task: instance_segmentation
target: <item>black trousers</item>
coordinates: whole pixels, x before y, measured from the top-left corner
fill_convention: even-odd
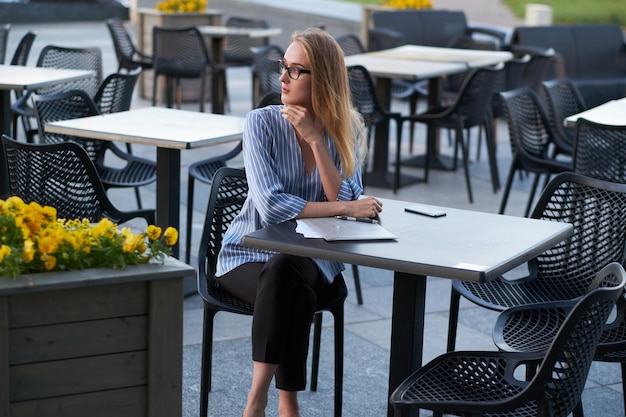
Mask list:
[[[249,263],[242,265],[219,278],[220,286],[232,294],[253,304],[254,308],[252,331],[252,357],[254,361],[279,365],[275,377],[276,387],[281,390],[294,391],[304,390],[306,386],[306,362],[308,351],[310,329],[316,309],[318,296],[328,283],[312,260],[307,258],[283,254],[277,254],[265,263]]]

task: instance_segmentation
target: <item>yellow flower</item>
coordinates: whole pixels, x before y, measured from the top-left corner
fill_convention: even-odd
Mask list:
[[[175,245],[178,240],[178,233],[176,229],[172,227],[167,227],[164,233],[165,242],[168,246],[172,246]]]
[[[56,219],[56,210],[52,207],[43,207],[35,202],[25,204],[19,197],[11,197],[6,200],[0,200],[0,276],[16,277],[23,273],[51,271],[65,271],[79,269],[105,267],[122,268],[126,266],[146,263],[152,260],[161,261],[167,256],[171,255],[171,246],[177,243],[178,233],[176,229],[168,227],[163,234],[160,227],[153,225],[148,226],[145,233],[134,234],[129,228],[118,229],[118,225],[106,218],[93,225],[88,219]]]
[[[161,0],[155,5],[155,9],[163,12],[176,13],[180,13],[201,12],[205,10],[207,4],[206,0]]]
[[[23,254],[25,262],[30,262],[34,259],[35,251],[35,246],[33,241],[31,240],[26,240],[24,243]]]
[[[147,235],[150,240],[157,240],[161,236],[162,230],[160,227],[154,225],[150,225],[147,229]]]
[[[56,259],[54,256],[50,255],[46,255],[43,257],[45,270],[48,271],[52,270],[56,265]]]
[[[433,8],[434,4],[431,0],[382,0],[381,5],[394,8],[401,9],[428,9]]]
[[[11,254],[11,249],[9,246],[5,245],[1,245],[0,248],[0,262],[7,256]]]

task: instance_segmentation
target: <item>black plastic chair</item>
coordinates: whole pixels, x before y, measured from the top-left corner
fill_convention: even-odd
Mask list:
[[[123,70],[130,71],[134,71],[140,68],[143,70],[152,69],[153,65],[153,61],[152,56],[138,50],[122,20],[118,18],[110,18],[106,20],[106,24],[111,36],[118,63],[118,72]]]
[[[557,335],[546,352],[527,352],[521,353],[484,351],[450,352],[439,356],[411,375],[391,394],[390,403],[394,408],[396,416],[407,416],[412,409],[420,408],[469,417],[482,416],[520,417],[537,416],[568,416],[579,403],[594,355],[607,320],[617,301],[623,294],[626,276],[622,267],[616,266],[602,271],[605,286],[593,290],[582,298],[569,313]],[[528,381],[520,380],[516,372],[537,362],[541,363],[534,378]]]
[[[596,123],[580,117],[576,124],[574,145],[573,166],[573,171],[583,175],[618,183],[626,183],[626,129],[626,125],[618,126]]]
[[[213,333],[214,316],[221,311],[247,315],[253,315],[253,306],[231,295],[220,288],[214,274],[223,236],[232,221],[240,211],[249,191],[244,170],[227,167],[223,167],[216,172],[212,184],[198,257],[199,261],[198,272],[198,292],[204,301],[204,319],[202,353],[200,401],[200,417],[208,417],[208,395],[211,389]],[[318,301],[317,317],[321,316],[322,311],[329,311],[334,315],[335,359],[335,417],[341,417],[343,378],[343,341],[344,323],[343,304],[348,292],[343,278],[337,278],[328,288],[328,299]],[[314,325],[314,340],[313,369],[311,379],[311,388],[313,391],[317,384],[317,371],[319,356],[319,337],[321,330],[321,319],[315,318]]]
[[[282,86],[279,80],[280,75],[279,68],[279,61],[284,58],[284,51],[279,45],[271,44],[261,47],[253,48],[252,81],[252,93],[253,103],[257,103],[265,96],[269,94],[280,94]]]
[[[98,172],[105,189],[114,188],[124,188],[128,187],[135,188],[156,182],[156,162],[134,156],[121,150],[117,145],[110,141],[75,137],[45,132],[44,127],[46,123],[62,120],[66,120],[96,115],[100,114],[97,104],[93,100],[87,93],[81,90],[71,90],[66,92],[49,95],[36,96],[35,107],[39,125],[41,130],[40,135],[43,143],[58,143],[71,141],[80,145],[86,149]],[[107,158],[112,156],[118,158],[124,163],[117,166],[107,164]],[[141,209],[141,200],[138,198],[138,203]],[[115,76],[111,80],[118,80]]]
[[[268,37],[252,38],[248,36],[234,35],[227,35],[224,42],[223,63],[227,66],[251,66],[253,62],[252,48],[261,47],[268,44]],[[269,24],[266,19],[249,18],[236,16],[231,16],[225,21],[225,26],[236,28],[248,28],[265,29],[269,28]]]
[[[584,295],[597,273],[611,262],[623,263],[626,259],[624,250],[626,239],[626,184],[618,184],[587,177],[571,172],[565,172],[555,176],[545,189],[536,205],[531,217],[547,221],[571,223],[574,230],[571,236],[528,262],[528,275],[521,277],[500,277],[484,283],[473,283],[454,280],[452,286],[447,351],[453,351],[455,347],[459,312],[459,304],[461,296],[475,304],[494,311],[501,311],[520,305],[573,299]]]
[[[130,110],[134,90],[142,70],[139,69],[134,72],[124,73],[113,73],[106,77],[95,96],[94,100],[101,114],[113,113]],[[145,181],[150,180],[150,183],[156,181],[156,169],[149,166],[136,165],[136,173],[131,175],[131,167],[126,170],[125,178],[120,178],[121,183],[136,182],[136,179],[143,178],[139,182],[146,185]],[[134,188],[138,207],[142,208],[139,185]],[[128,154],[132,154],[132,148],[130,143],[126,143],[126,150]],[[151,160],[149,165],[155,165]]]
[[[566,171],[571,171],[571,161],[556,160],[553,155],[561,153],[554,149],[566,149],[552,129],[551,124],[539,97],[528,85],[517,89],[500,93],[504,107],[508,125],[512,155],[512,159],[499,210],[499,215],[504,213],[513,181],[516,172],[523,171],[534,173],[535,177],[530,191],[524,215],[529,215],[541,175],[546,175],[545,184],[549,181],[551,175]]]
[[[101,49],[96,47],[88,48],[72,48],[53,45],[49,45],[44,47],[40,53],[36,67],[89,70],[94,72],[94,76],[79,80],[62,83],[33,90],[29,90],[10,106],[14,114],[13,125],[15,129],[19,118],[23,119],[23,124],[30,127],[26,134],[26,142],[34,142],[34,137],[39,131],[37,126],[33,126],[29,119],[36,119],[35,110],[29,103],[32,94],[47,95],[74,89],[83,90],[91,97],[95,95],[102,81],[102,54]]]
[[[561,328],[570,311],[575,307],[578,299],[526,305],[511,308],[506,310],[498,316],[493,332],[494,343],[502,352],[542,352],[547,350]],[[599,343],[594,356],[594,361],[615,362],[621,362],[623,388],[626,388],[626,300],[623,296],[618,299],[615,315],[611,315],[600,337]],[[617,263],[611,263],[600,272],[590,287],[589,291],[607,284],[606,277],[619,277],[625,274],[623,267]],[[573,415],[577,417],[584,416],[583,405],[581,401],[574,410]],[[534,377],[535,370],[533,366],[529,366],[527,374],[527,379]],[[623,393],[626,399],[626,389]]]
[[[396,193],[400,185],[399,149],[401,144],[401,123],[402,115],[396,112],[392,112],[382,106],[378,98],[373,80],[368,71],[365,67],[359,65],[348,67],[348,76],[353,104],[355,108],[362,116],[364,120],[366,129],[368,149],[372,149],[371,143],[373,128],[378,124],[384,121],[395,120],[397,125],[396,147],[397,145],[395,173],[393,187],[393,192]],[[363,182],[366,183],[366,179],[367,163],[363,170]]]
[[[166,76],[166,101],[167,107],[173,107],[172,87],[176,86],[177,108],[181,108],[182,92],[180,84],[180,79],[200,79],[200,111],[204,113],[204,107],[206,100],[206,78],[210,74],[212,82],[211,88],[224,90],[225,76],[224,67],[215,63],[209,54],[202,35],[196,27],[178,28],[167,28],[155,26],[153,30],[153,67],[154,75],[152,105],[156,106],[158,81],[160,76]]]
[[[73,219],[87,219],[92,222],[96,222],[105,217],[116,223],[123,223],[135,218],[144,218],[148,224],[155,224],[155,210],[119,211],[109,199],[95,167],[84,148],[77,144],[69,142],[53,144],[30,144],[17,141],[3,134],[2,143],[6,156],[11,194],[21,197],[25,202],[35,201],[40,204],[56,208],[58,218]]]
[[[29,31],[22,37],[15,50],[10,65],[23,66],[27,65],[31,49],[36,37],[36,32]],[[12,123],[12,135],[17,138],[18,121],[19,117],[14,113]],[[23,118],[23,128],[25,133],[33,129],[31,128],[28,118]],[[15,101],[19,101],[24,94],[22,90],[15,89],[14,92]]]
[[[570,151],[569,156],[573,152],[575,132],[572,129],[565,128],[563,122],[565,118],[571,115],[579,113],[587,109],[584,100],[575,84],[570,80],[566,78],[560,78],[542,82],[542,85],[553,130],[560,136],[561,141],[569,147],[561,151],[564,152]]]
[[[493,88],[497,74],[502,69],[492,68],[479,68],[473,70],[465,79],[454,102],[448,106],[433,108],[419,114],[403,117],[400,123],[406,121],[423,123],[432,128],[443,128],[455,131],[454,161],[455,167],[459,148],[460,147],[469,202],[473,202],[468,163],[468,151],[464,132],[475,126],[486,126],[487,140],[492,181],[494,192],[499,188],[499,183],[495,152],[495,145],[493,134],[492,122],[489,109],[491,101]],[[428,181],[429,165],[429,160],[435,148],[429,137],[427,145],[427,154],[425,165],[425,180]],[[398,147],[396,157],[396,164],[400,165],[400,143],[398,139]],[[399,176],[398,169],[395,174]]]

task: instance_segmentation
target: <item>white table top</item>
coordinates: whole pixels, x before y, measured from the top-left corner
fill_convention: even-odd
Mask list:
[[[577,114],[571,115],[564,120],[564,125],[567,127],[575,127],[577,119],[583,118],[593,122],[608,125],[613,125],[617,126],[626,125],[626,98],[621,98],[623,99],[609,101],[598,106]]]
[[[379,51],[353,55],[346,57],[346,65],[364,65],[373,76],[416,80],[437,77],[442,75],[460,73],[470,68],[493,65],[510,60],[513,56],[510,52],[500,51],[484,51],[450,48],[444,48],[413,45],[404,45],[395,48]]]
[[[89,138],[156,146],[161,148],[182,149],[189,149],[235,141],[242,138],[245,118],[209,113],[205,113],[159,107],[148,107],[129,111],[62,121],[46,124],[45,130],[53,133],[73,135]]]
[[[231,35],[246,36],[252,38],[258,38],[269,37],[279,35],[283,32],[281,28],[245,28],[222,26],[201,25],[197,27],[201,34],[208,36],[224,36]]]
[[[493,279],[538,255],[573,233],[572,224],[441,207],[448,214],[444,217],[434,218],[404,212],[404,208],[415,203],[386,199],[382,199],[384,203],[380,224],[399,238],[394,241],[328,242],[321,239],[306,239],[294,232],[295,224],[285,223],[256,231],[244,237],[243,244],[253,248],[273,250],[303,256],[326,259],[413,274],[480,282]]]
[[[93,75],[93,71],[86,70],[64,69],[23,66],[0,65],[0,89],[7,90],[35,89],[55,83],[66,82],[87,78]]]

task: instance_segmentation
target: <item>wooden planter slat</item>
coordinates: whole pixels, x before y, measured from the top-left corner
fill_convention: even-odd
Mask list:
[[[9,337],[12,342],[9,348],[9,359],[12,364],[18,364],[74,358],[128,351],[146,350],[148,346],[147,333],[147,315],[78,322],[56,325],[38,326],[9,330]]]
[[[67,397],[59,397],[13,403],[10,410],[12,414],[6,414],[15,417],[86,417],[85,410],[89,410],[88,417],[147,417],[146,401],[147,397],[147,388],[143,386],[109,391],[84,394]]]

